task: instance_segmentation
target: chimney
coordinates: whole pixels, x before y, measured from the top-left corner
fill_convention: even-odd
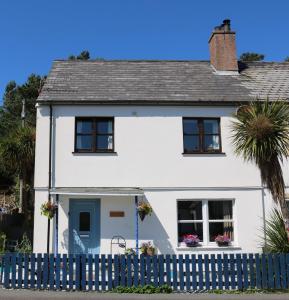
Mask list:
[[[230,20],[226,18],[220,26],[215,27],[213,31],[209,40],[210,54],[210,60],[211,64],[218,74],[238,74],[238,64],[236,52],[235,32],[231,30],[230,24]]]

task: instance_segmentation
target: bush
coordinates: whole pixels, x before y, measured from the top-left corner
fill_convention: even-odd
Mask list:
[[[284,221],[282,215],[280,211],[276,209],[274,209],[271,213],[268,220],[266,220],[266,225],[264,229],[264,237],[262,237],[263,241],[262,242],[264,252],[269,253],[288,253],[289,251],[289,244],[285,227]]]
[[[32,248],[31,243],[29,239],[26,234],[27,233],[24,233],[22,239],[22,241],[17,245],[15,249],[17,251],[15,252],[22,253],[32,253]]]
[[[137,286],[127,287],[119,286],[112,290],[112,292],[119,293],[126,293],[145,294],[151,294],[160,293],[167,294],[172,293],[172,288],[167,285],[163,285],[159,287],[156,287],[152,285],[146,285],[144,286]]]
[[[2,232],[0,232],[0,254],[3,254],[5,251],[6,238],[6,234]]]

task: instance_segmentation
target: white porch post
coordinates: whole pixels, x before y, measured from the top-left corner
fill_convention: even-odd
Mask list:
[[[138,213],[138,196],[135,196],[135,233],[136,249],[136,253],[138,256],[139,252],[139,230]]]

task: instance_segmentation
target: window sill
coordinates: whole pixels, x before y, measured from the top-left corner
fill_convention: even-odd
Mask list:
[[[72,154],[75,155],[117,155],[117,152],[111,151],[106,151],[90,152],[81,152],[73,151]]]
[[[206,245],[204,246],[192,247],[180,246],[176,247],[176,250],[179,251],[191,251],[195,252],[206,251],[216,251],[221,250],[219,251],[230,250],[228,251],[235,250],[239,250],[243,249],[239,246],[234,245],[221,247],[220,246],[210,245]]]
[[[210,156],[215,155],[225,156],[227,154],[224,152],[183,152],[182,155],[186,156],[199,155],[206,156],[206,155]]]

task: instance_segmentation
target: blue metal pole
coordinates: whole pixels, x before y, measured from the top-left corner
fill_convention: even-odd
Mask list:
[[[55,216],[54,223],[54,254],[57,255],[58,253],[58,208],[59,200],[59,196],[60,195],[56,194],[56,199],[55,204],[57,205],[57,209],[54,218]]]
[[[139,229],[138,212],[138,196],[135,196],[135,232],[136,248],[136,253],[138,256],[139,252]]]

